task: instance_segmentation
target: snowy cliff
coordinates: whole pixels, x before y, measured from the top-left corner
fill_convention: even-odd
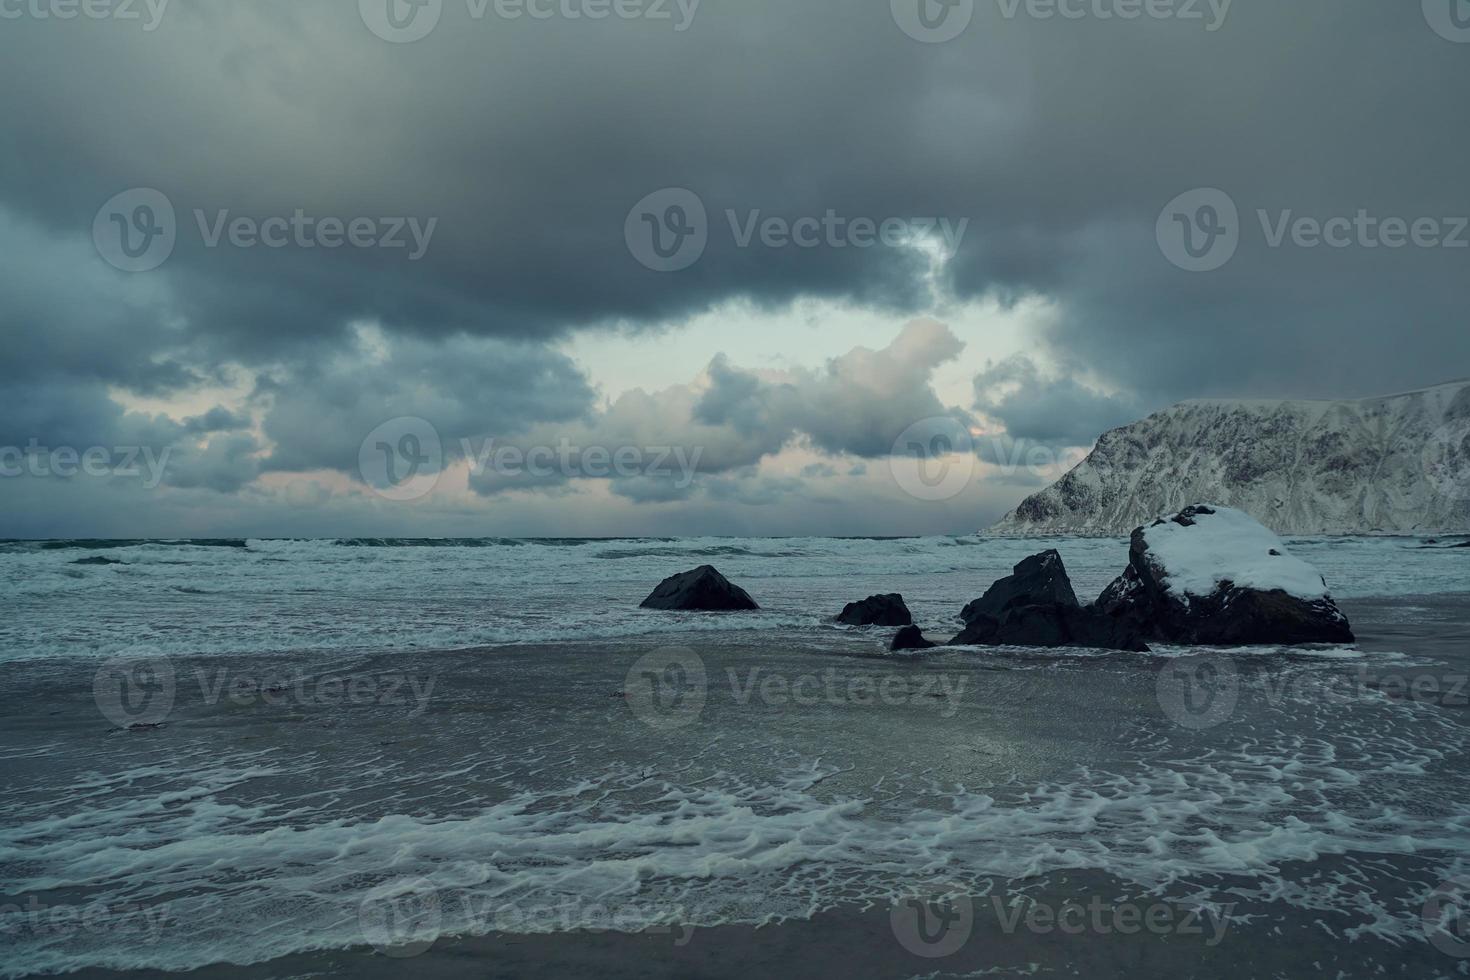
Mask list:
[[[1005,535],[1060,534],[1126,536],[1137,527],[1202,499],[1241,509],[1280,534],[1470,531],[1470,381],[1460,381],[1410,393],[1352,401],[1211,400],[1187,402],[1102,436],[1091,455],[1055,484],[1028,498],[987,533]]]

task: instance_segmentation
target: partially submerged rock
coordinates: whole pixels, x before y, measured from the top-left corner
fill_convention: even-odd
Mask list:
[[[924,637],[919,627],[910,625],[900,629],[894,638],[890,647],[890,651],[907,651],[931,649],[938,645]]]
[[[1133,531],[1128,569],[1104,590],[1095,607],[1109,617],[1162,642],[1196,645],[1262,645],[1354,642],[1349,623],[1334,603],[1318,570],[1290,554],[1279,538],[1248,515],[1232,508],[1195,505],[1168,519],[1162,519]]]
[[[967,605],[962,615],[966,628],[950,642],[954,645],[1002,645],[1049,648],[1078,647],[1145,652],[1149,649],[1138,629],[1129,623],[1111,619],[1090,608],[1083,608],[1076,598],[1060,555],[1054,549],[1028,558],[1015,566],[1012,575],[993,584],[983,597]]]
[[[641,604],[642,608],[665,610],[700,611],[739,611],[760,609],[747,592],[731,583],[712,566],[704,565],[696,569],[666,578]]]
[[[971,646],[1011,646],[1053,648],[1089,648],[1147,653],[1149,648],[1142,635],[1133,624],[1106,616],[1092,608],[1075,604],[1046,603],[1011,606],[998,618],[980,614],[952,641],[950,645]]]
[[[874,595],[859,602],[849,603],[836,618],[836,622],[853,626],[907,626],[913,623],[912,617],[901,594]]]
[[[967,625],[981,615],[999,619],[1012,606],[1056,603],[1071,606],[1079,604],[1064,567],[1060,554],[1053,549],[1025,559],[1014,567],[1012,575],[995,582],[984,595],[965,606],[960,619]]]

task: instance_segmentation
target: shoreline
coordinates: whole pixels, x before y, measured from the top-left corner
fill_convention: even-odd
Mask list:
[[[530,933],[495,932],[381,946],[294,953],[247,965],[213,964],[171,974],[198,980],[269,980],[325,976],[391,980],[410,974],[423,980],[541,976],[586,980],[650,977],[851,976],[895,978],[1078,976],[1089,977],[1162,976],[1178,977],[1299,976],[1450,978],[1462,975],[1463,960],[1427,942],[1406,943],[1370,936],[1349,940],[1345,923],[1310,911],[1264,906],[1245,914],[1238,907],[1210,910],[1144,893],[1100,872],[1076,871],[1011,884],[1005,895],[947,891],[940,881],[925,899],[942,894],[944,902],[922,909],[907,902],[888,908],[848,906],[763,926],[665,927],[634,933],[595,929]],[[129,980],[160,971],[89,968],[68,975],[84,980]],[[1324,946],[1323,930],[1336,938]]]

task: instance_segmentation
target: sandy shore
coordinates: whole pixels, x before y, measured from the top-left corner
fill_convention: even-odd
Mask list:
[[[917,938],[908,918],[889,909],[844,909],[766,927],[673,928],[640,934],[586,931],[539,935],[500,934],[439,940],[426,950],[381,951],[369,948],[293,955],[251,966],[211,966],[185,974],[199,980],[275,980],[300,977],[346,977],[392,980],[408,975],[433,980],[536,977],[587,978],[875,977],[879,978],[1075,976],[1093,978],[1156,977],[1237,979],[1247,977],[1463,977],[1464,963],[1424,943],[1404,946],[1372,939],[1324,941],[1324,927],[1315,914],[1285,914],[1275,905],[1253,918],[1238,908],[1222,919],[1150,896],[1133,894],[1103,874],[1080,872],[1057,875],[1003,896],[967,896],[968,913],[929,933],[935,944]],[[1034,908],[1061,910],[1071,904],[1082,909],[1062,922],[1026,921]],[[73,976],[101,980],[139,975],[89,969]],[[1121,907],[1137,908],[1136,922],[1109,918]]]
[[[294,953],[247,966],[211,965],[184,974],[209,980],[331,976],[381,978],[854,976],[869,977],[991,976],[1174,977],[1466,977],[1470,963],[1427,942],[1378,939],[1364,917],[1301,909],[1284,900],[1205,911],[1182,892],[1163,898],[1101,871],[1054,871],[1050,875],[973,883],[922,913],[911,907],[843,905],[765,926],[663,927],[640,933],[575,929],[547,933],[492,931],[413,944]],[[405,761],[438,757],[451,745],[473,757],[554,711],[566,732],[598,733],[605,753],[626,753],[631,739],[666,737],[629,718],[621,695],[624,654],[551,648],[498,652],[494,674],[474,652],[440,656],[436,698],[425,714],[362,705],[330,710],[182,702],[158,734],[110,734],[82,708],[90,693],[57,681],[46,664],[27,669],[22,681],[36,686],[3,727],[39,746],[74,737],[94,738],[94,751],[73,762],[79,770],[140,764],[144,751],[169,760],[185,743],[206,756],[240,745],[341,753],[341,765],[388,748]],[[758,738],[814,756],[830,745],[836,773],[822,789],[860,795],[869,791],[848,766],[865,760],[882,772],[916,758],[944,776],[976,785],[1019,771],[1038,783],[1054,777],[1060,757],[1108,769],[1111,747],[1139,717],[1157,713],[1153,684],[1133,663],[1105,658],[1055,671],[1028,664],[1004,670],[947,653],[974,668],[954,710],[915,687],[911,702],[874,711],[841,704],[801,711],[736,703],[740,685],[713,682],[704,719],[728,746],[717,751],[761,755]],[[1344,602],[1365,651],[1405,651],[1447,677],[1470,668],[1470,596]],[[789,670],[833,666],[845,677],[893,670],[882,658],[742,647],[707,653],[712,679],[727,663]],[[1402,907],[1417,908],[1415,883],[1433,879],[1437,868],[1408,854],[1377,857],[1376,902],[1388,902],[1402,878]],[[1361,875],[1359,868],[1326,854],[1282,868],[1288,880]],[[667,753],[704,729],[693,727],[634,752],[660,766],[683,765]],[[44,784],[56,760],[40,755],[16,760],[10,777]],[[371,780],[356,789],[359,805],[388,813],[402,805]],[[461,800],[488,799],[493,786],[455,778],[437,790]],[[1463,698],[1432,706],[1462,726],[1470,716]],[[573,770],[594,764],[592,739],[581,736]],[[74,976],[103,978],[157,974],[86,969]],[[954,742],[956,732],[986,733],[979,749]],[[315,782],[283,783],[287,798],[310,792]],[[420,795],[409,800],[416,807],[439,806]],[[113,763],[95,752],[121,753]],[[931,887],[944,892],[942,871]]]

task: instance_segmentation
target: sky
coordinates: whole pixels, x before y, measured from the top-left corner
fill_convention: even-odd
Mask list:
[[[0,0],[0,371],[0,537],[957,534],[983,528],[1082,458],[1101,433],[1191,397],[1348,398],[1410,390],[1470,375],[1470,191],[1470,3],[1460,0],[412,0]]]

